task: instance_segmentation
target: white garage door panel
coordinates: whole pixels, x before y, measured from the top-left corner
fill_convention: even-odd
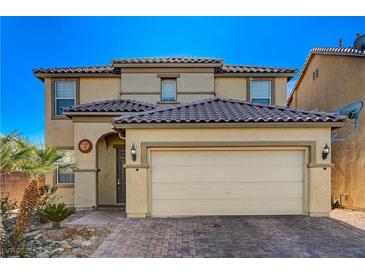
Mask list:
[[[285,182],[269,183],[265,182],[261,183],[257,182],[237,182],[233,183],[229,182],[210,182],[206,183],[194,182],[176,182],[172,183],[157,183],[152,186],[152,192],[155,194],[153,199],[205,199],[208,197],[212,199],[243,198],[298,198],[302,199],[302,190],[303,186],[302,182]]]
[[[155,151],[151,152],[152,170],[151,176],[152,180],[152,215],[157,216],[192,215],[281,214],[303,214],[304,153],[300,151],[208,151]]]
[[[289,215],[302,214],[302,207],[300,201],[297,199],[275,200],[245,199],[233,199],[228,201],[224,200],[159,200],[155,201],[152,216],[188,216],[219,215]],[[282,211],[284,207],[286,211]]]

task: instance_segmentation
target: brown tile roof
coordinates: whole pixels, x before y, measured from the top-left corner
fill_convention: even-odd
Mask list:
[[[113,100],[108,100],[102,101],[83,104],[76,105],[69,108],[64,108],[63,111],[70,114],[70,117],[73,113],[80,112],[96,112],[100,113],[111,112],[140,112],[154,109],[156,106],[152,104],[126,99],[117,99]]]
[[[114,64],[171,64],[175,63],[182,64],[223,64],[223,59],[216,58],[194,57],[152,57],[150,58],[128,58],[116,59],[112,60],[113,65]]]
[[[119,72],[119,69],[113,67],[109,65],[99,65],[95,66],[90,66],[74,67],[54,68],[46,68],[34,69],[33,72],[35,74],[48,74],[69,73],[115,73],[115,74]]]
[[[216,58],[186,57],[163,57],[159,58],[155,57],[156,58],[136,58],[114,59],[112,62],[113,65],[106,65],[86,66],[72,67],[46,68],[34,69],[33,72],[36,76],[40,76],[44,74],[83,73],[106,74],[119,74],[121,69],[113,66],[114,64],[123,65],[132,65],[139,64],[143,65],[158,64],[213,64],[216,68],[216,73],[287,73],[296,73],[297,69],[275,67],[240,65],[224,65],[224,60]]]
[[[314,48],[309,52],[313,53],[327,55],[333,55],[346,56],[350,56],[365,57],[365,50],[361,51],[362,50],[358,50],[352,47],[338,48],[340,47],[327,47],[323,48]]]
[[[272,67],[264,66],[234,65],[225,65],[215,71],[218,73],[296,73],[297,69],[290,68],[286,68]]]
[[[160,108],[139,114],[124,115],[113,119],[114,124],[158,123],[243,123],[292,122],[339,122],[344,121],[346,117],[335,114],[313,111],[298,110],[280,106],[256,104],[243,101],[213,97],[213,98],[206,99],[168,108]]]

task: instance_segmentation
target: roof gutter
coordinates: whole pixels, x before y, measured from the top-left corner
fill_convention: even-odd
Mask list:
[[[297,71],[296,72],[290,73],[283,73],[279,72],[273,73],[244,73],[226,72],[221,72],[215,73],[215,77],[285,77],[289,78],[286,80],[289,81],[296,75]]]
[[[114,62],[112,64],[113,67],[124,68],[143,67],[150,67],[148,68],[155,67],[218,67],[216,68],[222,67],[223,64],[221,63],[199,63],[195,64],[189,63],[162,63],[158,64],[154,63],[150,63],[132,64],[121,64]]]
[[[110,73],[33,73],[34,76],[43,81],[45,77],[46,78],[58,78],[56,77],[62,78],[66,78],[71,77],[69,78],[76,77],[103,77],[112,78],[110,77],[116,78],[120,78],[120,74]]]
[[[126,112],[63,112],[64,115],[68,117],[77,116],[119,116]],[[135,113],[139,113],[137,112],[132,112]]]
[[[162,128],[340,128],[344,126],[344,122],[276,122],[278,123],[270,122],[266,122],[233,123],[148,123],[118,124],[112,119],[112,123],[115,129],[127,129]]]

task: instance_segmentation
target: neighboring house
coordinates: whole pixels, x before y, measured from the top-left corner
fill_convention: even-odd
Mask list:
[[[344,48],[340,47],[336,48],[316,48],[312,49],[307,59],[291,95],[288,102],[288,106],[295,108],[306,109],[317,109],[323,111],[329,111],[340,108],[347,104],[357,101],[365,101],[365,44],[362,49],[360,44],[357,49],[353,47]],[[348,208],[365,210],[365,111],[360,112],[358,130],[348,141],[334,141],[332,144],[332,161],[335,165],[332,169],[332,195],[334,199],[341,199],[342,205]],[[342,137],[350,132],[350,124],[342,130]],[[364,35],[356,41],[365,40]]]
[[[221,59],[207,58],[145,58],[113,60],[111,66],[99,66],[34,70],[35,76],[45,82],[45,116],[46,126],[45,143],[67,150],[79,165],[75,173],[62,169],[53,176],[48,176],[46,182],[57,185],[65,203],[80,209],[109,205],[125,205],[128,217],[163,216],[271,214],[305,214],[313,216],[327,216],[330,210],[330,190],[331,156],[322,158],[323,147],[331,146],[331,128],[342,127],[345,117],[333,114],[293,110],[286,107],[287,82],[297,73],[295,69],[231,65],[225,65]]]

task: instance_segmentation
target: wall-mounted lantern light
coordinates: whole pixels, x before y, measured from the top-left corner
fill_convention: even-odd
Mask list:
[[[326,144],[322,151],[322,159],[325,160],[326,160],[329,154],[330,150],[328,145]]]
[[[133,162],[134,161],[136,161],[137,153],[136,147],[134,143],[132,143],[131,150],[131,154]]]

